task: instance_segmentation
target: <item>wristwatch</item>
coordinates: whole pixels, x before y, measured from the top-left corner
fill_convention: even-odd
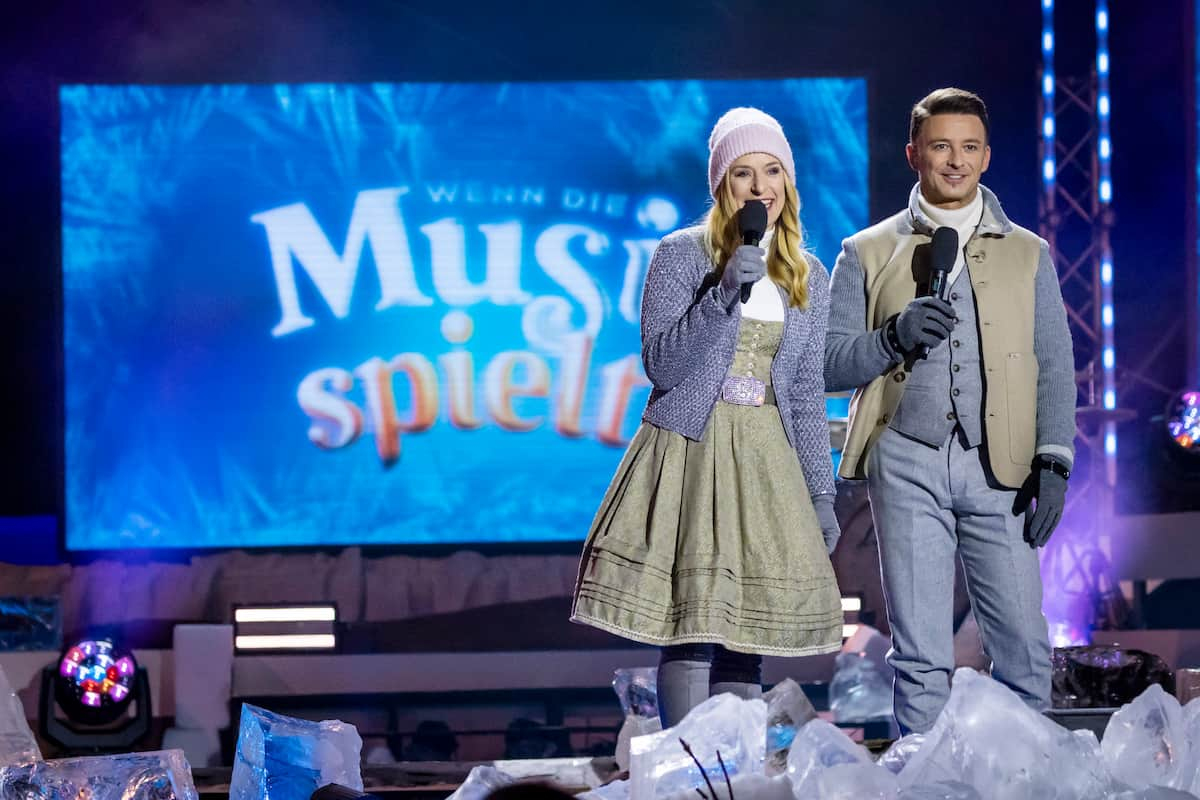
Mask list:
[[[899,339],[897,329],[897,321],[899,314],[889,317],[885,323],[884,328],[886,340],[894,352],[903,360],[908,354],[901,345]]]
[[[1065,464],[1051,457],[1044,455],[1036,455],[1032,464],[1033,469],[1048,470],[1060,476],[1065,480],[1069,479],[1071,471]]]

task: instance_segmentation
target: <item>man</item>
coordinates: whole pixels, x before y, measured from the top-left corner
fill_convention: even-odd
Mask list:
[[[988,114],[980,97],[949,87],[935,91],[913,107],[906,156],[918,179],[905,210],[847,239],[833,271],[825,372],[828,391],[855,389],[840,470],[841,478],[867,478],[893,644],[888,660],[895,671],[895,715],[903,731],[927,732],[947,700],[953,661],[952,601],[955,554],[961,557],[984,648],[993,663],[993,675],[1034,707],[1046,707],[1050,693],[1050,652],[1036,548],[1045,544],[1061,516],[1073,455],[1075,390],[1073,353],[1064,304],[1046,242],[1007,219],[995,195],[979,182],[990,161]],[[928,296],[932,233],[942,225],[958,231],[958,247],[947,300]]]

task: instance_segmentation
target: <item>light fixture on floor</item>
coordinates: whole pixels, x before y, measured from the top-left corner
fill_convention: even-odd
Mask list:
[[[132,653],[124,649],[111,637],[96,636],[83,639],[66,648],[56,662],[44,668],[42,673],[39,702],[39,729],[43,737],[72,752],[98,752],[128,749],[149,731],[152,712],[148,677],[145,669],[138,667]],[[55,713],[56,705],[66,716],[65,721]],[[135,709],[135,716],[129,717],[130,707]]]

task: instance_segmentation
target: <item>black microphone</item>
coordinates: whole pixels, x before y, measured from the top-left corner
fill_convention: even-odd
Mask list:
[[[757,246],[766,232],[768,216],[765,204],[759,200],[747,200],[738,213],[738,223],[742,236],[744,245]],[[741,302],[745,304],[749,300],[753,283],[744,283],[741,288]]]
[[[958,254],[958,231],[952,227],[941,226],[933,232],[931,244],[930,275],[928,296],[934,296],[946,301],[949,293],[948,275],[953,270]],[[921,345],[919,349],[919,358],[923,359],[927,357],[930,348]]]
[[[958,254],[958,234],[956,229],[949,227],[943,226],[936,229],[932,235],[930,281],[928,294],[946,300],[948,296],[949,288],[947,280],[949,273],[953,270]]]

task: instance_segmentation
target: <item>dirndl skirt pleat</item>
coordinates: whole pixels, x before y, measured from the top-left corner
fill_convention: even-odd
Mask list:
[[[700,442],[643,422],[624,456],[596,514],[583,551],[571,619],[647,644],[717,643],[735,651],[786,656],[831,652],[840,649],[843,617],[838,589],[797,455],[789,444],[776,405],[742,406],[718,401]]]

